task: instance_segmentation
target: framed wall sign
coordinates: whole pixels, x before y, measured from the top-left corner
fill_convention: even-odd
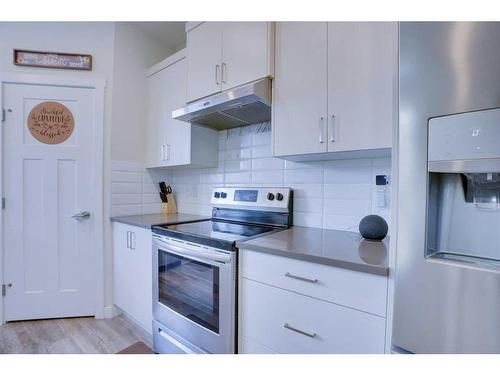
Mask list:
[[[58,52],[49,52],[14,49],[13,58],[13,64],[20,66],[47,68],[81,70],[92,71],[92,56],[87,54],[62,53]]]

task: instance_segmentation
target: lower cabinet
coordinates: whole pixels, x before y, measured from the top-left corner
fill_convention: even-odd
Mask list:
[[[115,222],[113,225],[113,246],[114,304],[139,325],[149,333],[152,333],[152,237],[151,230],[125,224]]]
[[[357,288],[350,288],[340,279],[342,273],[335,277],[339,284],[328,287],[328,273],[325,273],[323,267],[331,268],[331,275],[345,270],[246,250],[240,250],[241,269],[239,308],[240,353],[249,354],[269,354],[273,353],[294,354],[361,354],[384,353],[386,322],[385,316],[360,310],[358,306],[354,307],[331,302],[332,299],[319,299],[337,294],[341,298],[343,293],[342,289],[349,288],[353,294]],[[310,274],[316,265],[321,268],[313,274],[318,275],[316,284],[303,282],[305,287],[282,284],[278,285],[277,278],[265,277],[259,272],[246,272],[245,258],[251,262],[253,255],[265,265],[273,265],[267,268],[270,273],[282,274],[280,265],[281,259],[288,268],[302,264],[308,266],[303,268]],[[386,289],[386,277],[350,271],[359,275],[359,282],[362,286],[366,277],[378,277],[384,282],[377,286],[375,281],[371,291],[380,297],[382,305],[386,303],[385,295],[378,294],[374,288],[378,287]],[[332,288],[329,293],[321,292],[322,288]],[[310,285],[317,286],[318,292],[310,289]],[[357,283],[352,278],[349,283]]]

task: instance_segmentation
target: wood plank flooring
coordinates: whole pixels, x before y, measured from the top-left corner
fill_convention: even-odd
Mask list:
[[[0,353],[5,354],[102,354],[115,353],[129,346],[138,341],[142,341],[151,347],[150,337],[147,333],[124,316],[120,315],[111,319],[96,319],[92,317],[38,320],[7,323],[0,327]]]

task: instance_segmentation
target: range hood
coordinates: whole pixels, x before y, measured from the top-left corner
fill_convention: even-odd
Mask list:
[[[220,130],[269,121],[271,120],[271,81],[268,77],[252,83],[237,87],[188,104],[185,106],[172,112],[172,118],[215,129]]]

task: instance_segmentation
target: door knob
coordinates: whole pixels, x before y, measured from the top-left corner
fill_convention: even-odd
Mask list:
[[[80,212],[75,214],[70,217],[77,220],[79,221],[86,220],[87,220],[91,215],[89,211],[82,211]]]

